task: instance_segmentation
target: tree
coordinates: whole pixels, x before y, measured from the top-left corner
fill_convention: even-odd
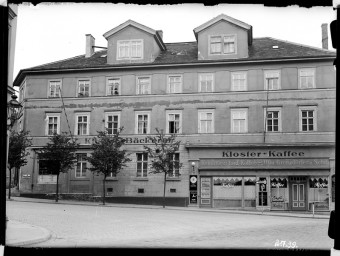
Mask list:
[[[18,177],[17,171],[23,166],[27,165],[27,161],[26,157],[29,153],[30,152],[25,152],[27,147],[31,146],[31,139],[28,138],[29,132],[30,131],[23,131],[17,132],[13,130],[12,130],[10,135],[9,142],[8,162],[9,174],[10,174],[9,181],[9,192],[8,197],[10,200],[11,191],[12,169],[15,168],[16,172],[16,177]],[[14,182],[17,184],[17,181]]]
[[[56,197],[55,199],[58,203],[58,193],[59,177],[60,173],[67,173],[74,165],[77,160],[76,151],[79,145],[73,138],[69,136],[65,133],[59,134],[55,133],[49,137],[50,142],[48,142],[46,146],[45,145],[42,149],[38,150],[38,157],[39,161],[46,161],[46,167],[49,173],[57,175],[56,192]]]
[[[116,176],[123,167],[125,167],[127,162],[132,160],[128,158],[126,150],[120,149],[125,143],[126,140],[120,136],[120,132],[124,129],[120,128],[115,134],[109,135],[107,131],[98,131],[97,137],[92,138],[92,147],[93,151],[90,156],[86,157],[87,161],[91,164],[90,170],[94,173],[101,174],[103,175],[103,195],[102,197],[103,205],[105,205],[105,188],[106,178],[112,173],[113,176]]]
[[[163,208],[165,208],[165,202],[166,180],[166,176],[179,176],[179,170],[182,166],[182,163],[180,163],[179,159],[176,159],[176,153],[179,149],[181,141],[176,141],[177,133],[170,134],[167,138],[161,129],[156,128],[157,136],[148,136],[147,138],[153,143],[152,147],[144,145],[144,149],[148,152],[148,156],[151,160],[151,171],[149,172],[154,174],[163,173],[164,175],[163,205]]]

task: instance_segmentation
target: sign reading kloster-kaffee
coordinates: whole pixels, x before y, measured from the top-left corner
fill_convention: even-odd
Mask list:
[[[264,151],[240,151],[242,152],[229,150],[230,151],[223,151],[222,153],[222,157],[225,158],[272,158],[283,157],[287,158],[292,157],[303,157],[305,156],[304,152],[298,151],[291,151],[287,150],[283,151],[272,150]]]

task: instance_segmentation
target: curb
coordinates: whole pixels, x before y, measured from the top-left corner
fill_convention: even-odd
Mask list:
[[[24,198],[20,196],[20,200],[13,200],[17,202],[31,202],[38,203],[57,204],[70,205],[93,206],[113,207],[130,208],[155,209],[177,210],[184,211],[193,211],[206,212],[223,213],[240,214],[261,215],[266,216],[289,217],[303,218],[318,219],[329,219],[329,214],[323,215],[314,215],[314,217],[310,214],[306,214],[304,213],[299,215],[290,213],[285,214],[283,213],[275,213],[270,211],[260,212],[246,211],[228,210],[214,209],[216,210],[211,209],[193,208],[183,208],[171,206],[164,208],[162,206],[140,205],[118,204],[107,204],[103,205],[99,203],[90,203],[74,201],[60,201],[57,203],[53,201],[39,201],[31,200],[29,198],[22,200]]]
[[[6,241],[6,246],[20,246],[33,244],[47,241],[48,240],[52,237],[52,235],[50,231],[44,228],[37,226],[29,224],[24,223],[22,222],[9,220],[7,224],[7,229],[11,229],[10,225],[15,223],[15,225],[25,226],[28,228],[32,228],[40,231],[39,232],[39,233],[43,233],[38,237],[29,239],[23,239],[20,241],[14,242],[16,241],[10,242],[12,241]],[[8,239],[11,240],[17,240],[15,239]],[[15,227],[12,227],[12,229],[15,229]]]

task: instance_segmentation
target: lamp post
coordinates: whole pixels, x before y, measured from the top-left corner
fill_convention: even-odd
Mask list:
[[[192,167],[192,172],[194,175],[195,171],[195,162],[193,162],[191,163]]]
[[[7,147],[6,156],[6,170],[8,167],[8,162],[9,144],[9,139],[11,130],[13,127],[16,121],[21,117],[22,113],[23,106],[16,100],[17,96],[12,94],[11,98],[12,98],[7,104],[7,134],[6,149]],[[10,173],[9,182],[9,190],[8,199],[10,199],[11,191],[11,179],[12,179],[11,175],[11,171],[9,168],[9,175]]]

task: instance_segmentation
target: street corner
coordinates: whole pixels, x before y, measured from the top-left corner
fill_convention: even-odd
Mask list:
[[[44,228],[16,221],[9,220],[8,222],[7,220],[6,237],[6,246],[22,246],[37,243],[43,242],[49,240],[51,237],[51,232],[48,230]]]

